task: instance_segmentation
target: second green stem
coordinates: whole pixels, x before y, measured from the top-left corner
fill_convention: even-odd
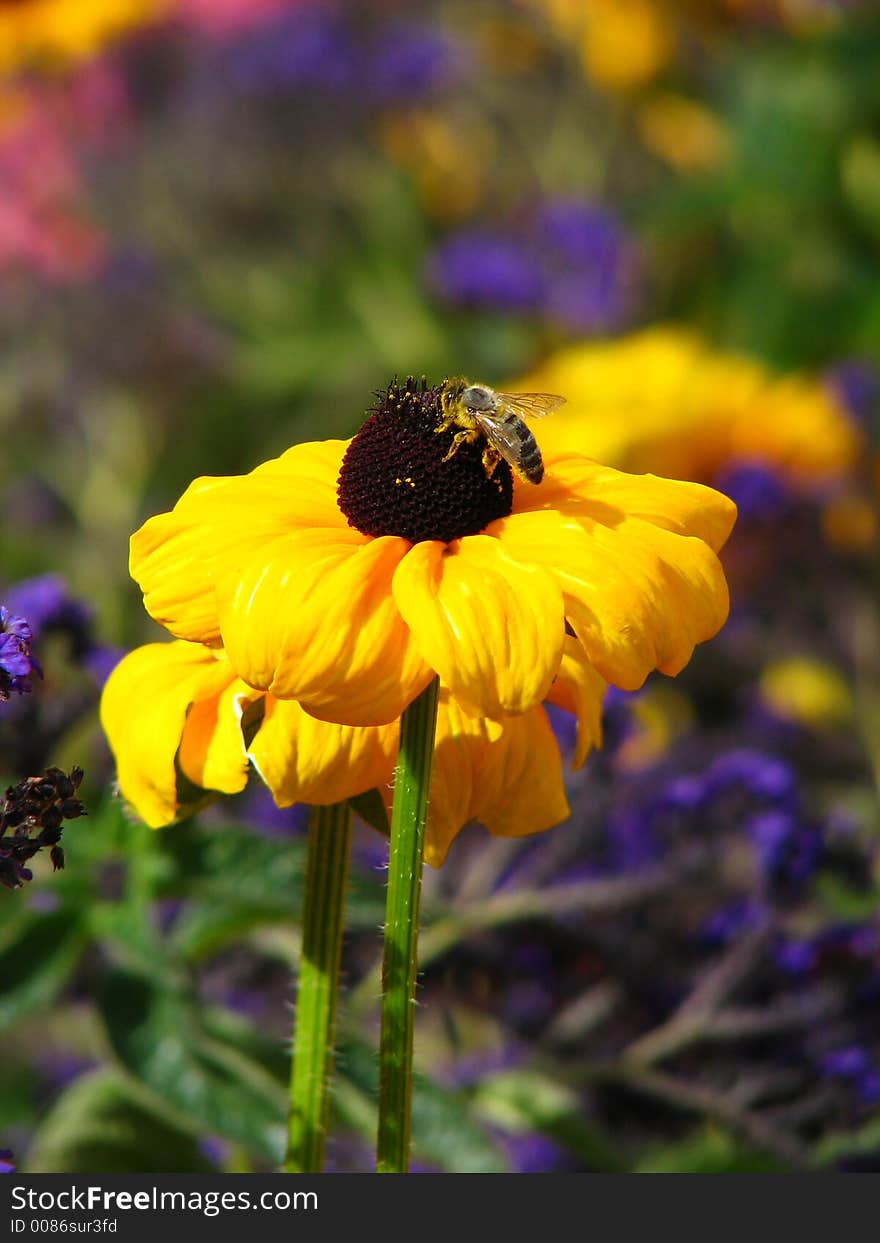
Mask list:
[[[347,803],[313,808],[310,821],[303,934],[296,1007],[294,1048],[291,1078],[288,1144],[285,1172],[319,1173],[323,1164],[327,1122],[329,1085],[333,1063],[333,1049],[351,824],[351,814]]]
[[[409,1157],[415,993],[417,973],[417,944],[424,840],[436,724],[439,683],[436,678],[403,714],[393,802],[382,978],[382,1002],[377,1169],[378,1173],[406,1173]]]

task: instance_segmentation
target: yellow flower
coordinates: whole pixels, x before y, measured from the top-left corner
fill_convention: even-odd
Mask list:
[[[586,26],[582,48],[582,58],[587,74],[598,84],[614,90],[632,90],[653,79],[668,63],[673,56],[675,32],[668,10],[654,0],[583,0]]]
[[[775,376],[758,362],[737,354],[711,351],[694,332],[661,326],[608,343],[574,345],[561,349],[527,375],[503,386],[513,391],[540,390],[565,394],[569,404],[541,427],[542,444],[550,453],[577,450],[631,471],[650,469],[673,477],[710,482],[726,464],[737,461],[759,462],[778,472],[794,490],[808,490],[844,475],[853,466],[859,451],[859,437],[847,414],[825,386],[803,375]]]
[[[14,0],[14,3],[0,3],[0,72],[33,64],[56,66],[88,58],[123,31],[162,16],[169,8],[169,0]]]
[[[735,507],[727,498],[700,485],[622,474],[573,453],[547,454],[542,484],[516,483],[504,460],[487,476],[480,443],[462,444],[452,455],[453,429],[438,434],[438,391],[410,381],[391,386],[355,439],[298,445],[243,477],[197,479],[171,512],[150,519],[132,539],[130,567],[152,616],[177,637],[224,649],[232,667],[245,684],[283,700],[294,699],[318,719],[349,725],[380,725],[394,721],[437,674],[466,714],[496,720],[531,710],[546,698],[566,661],[575,661],[623,689],[637,689],[652,669],[675,675],[688,662],[695,644],[714,635],[727,617],[727,586],[716,555],[735,521]]]
[[[260,775],[281,808],[297,803],[331,804],[377,787],[390,812],[399,726],[348,727],[315,720],[294,701],[281,701],[253,690],[236,677],[224,654],[195,644],[179,641],[146,645],[127,655],[111,674],[102,696],[101,719],[117,763],[119,791],[148,825],[159,828],[201,807],[208,793],[236,794],[245,788],[250,766]],[[467,716],[445,691],[441,691],[426,841],[426,861],[439,867],[455,835],[468,821],[477,820],[497,836],[520,836],[548,829],[568,817],[559,749],[542,706],[499,723]],[[606,685],[573,655],[566,658],[551,699],[578,715],[578,762],[600,738],[601,699]]]
[[[379,125],[379,140],[387,155],[410,176],[422,203],[432,218],[449,222],[468,217],[477,210],[487,191],[487,173],[491,166],[491,135],[473,116],[452,119],[424,110],[390,112]]]
[[[612,90],[629,91],[640,87],[655,77],[669,63],[674,51],[675,29],[671,10],[660,0],[537,0],[538,6],[543,9],[556,29],[579,50],[585,72],[597,84]]]
[[[838,551],[849,554],[870,553],[875,552],[880,534],[880,514],[876,500],[857,491],[846,492],[830,497],[824,505],[821,514],[821,527],[826,544]]]
[[[654,684],[633,700],[630,706],[631,724],[615,754],[615,767],[620,771],[637,772],[657,762],[682,735],[693,725],[694,705],[689,696],[671,685]]]
[[[760,679],[760,693],[765,702],[780,716],[813,728],[824,725],[842,724],[851,720],[853,711],[852,693],[846,680],[838,670],[828,663],[804,656],[795,656],[773,661],[763,669]]]
[[[683,96],[669,92],[657,92],[650,95],[638,109],[636,120],[642,140],[647,148],[674,168],[687,172],[698,172],[717,168],[728,159],[730,147],[729,133],[720,118],[703,105]]]

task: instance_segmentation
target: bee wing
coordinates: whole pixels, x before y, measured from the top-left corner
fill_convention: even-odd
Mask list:
[[[491,445],[512,465],[517,465],[521,462],[523,449],[521,440],[503,424],[491,416],[483,413],[474,416],[478,425]]]
[[[514,394],[497,392],[497,399],[508,409],[519,415],[526,417],[541,418],[553,412],[566,403],[566,398],[558,395],[543,393],[520,393]]]

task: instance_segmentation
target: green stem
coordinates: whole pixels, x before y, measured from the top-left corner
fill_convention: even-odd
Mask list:
[[[379,1112],[377,1150],[377,1173],[404,1173],[408,1167],[418,926],[424,840],[433,753],[439,684],[436,678],[403,714],[392,815],[382,981],[383,985],[380,1050]]]
[[[287,1153],[284,1169],[290,1173],[315,1173],[322,1169],[327,1125],[329,1083],[332,1073],[334,1036],[351,824],[351,815],[347,802],[325,807],[314,807],[310,818],[303,935],[296,1004]]]

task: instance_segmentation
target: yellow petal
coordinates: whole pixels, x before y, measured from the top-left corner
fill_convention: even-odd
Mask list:
[[[391,589],[392,576],[411,545],[395,536],[372,539],[345,527],[334,531],[300,532],[279,538],[254,552],[249,562],[226,577],[217,588],[222,635],[231,663],[246,682],[279,698],[297,698],[313,716],[343,724],[385,724],[395,720],[431,679],[431,669],[422,659],[394,602]]]
[[[566,616],[596,670],[608,681],[626,690],[637,690],[653,668],[675,675],[689,661],[695,644],[713,636],[725,622],[729,604],[726,580],[715,554],[700,539],[679,535],[637,518],[624,518],[612,528],[585,518],[581,521],[548,510],[519,513],[492,525],[502,544],[518,557],[549,568],[564,592]]]
[[[308,714],[294,701],[281,701],[268,696],[266,700],[265,717],[249,749],[250,758],[280,807],[286,807],[298,802],[327,805],[377,787],[383,791],[390,786],[396,757],[398,734],[398,724],[375,727],[351,727],[319,721]]]
[[[663,478],[648,474],[628,474],[599,464],[579,454],[546,455],[544,482],[538,487],[516,489],[514,507],[516,512],[554,508],[564,514],[616,526],[623,517],[641,518],[654,525],[679,534],[699,537],[716,552],[724,545],[732,530],[737,512],[734,502],[716,490],[701,484]]]
[[[572,765],[578,769],[584,762],[591,747],[600,747],[602,742],[602,702],[608,683],[595,671],[578,639],[566,634],[564,654],[558,675],[551,688],[547,698],[553,704],[573,714],[577,721],[577,740]]]
[[[243,791],[248,781],[249,764],[241,729],[241,715],[249,699],[258,696],[237,678],[221,695],[193,704],[186,719],[178,757],[180,768],[190,781],[203,788],[230,795]]]
[[[492,718],[525,711],[544,699],[557,672],[562,654],[564,627],[561,593],[552,576],[540,565],[519,563],[514,552],[487,535],[465,537],[447,546],[432,540],[416,544],[402,561],[393,579],[394,598],[421,652],[465,709]]]
[[[178,812],[175,761],[188,711],[193,703],[217,697],[235,678],[227,663],[217,660],[211,651],[196,645],[179,642],[146,645],[128,654],[113,670],[104,688],[101,704],[101,721],[117,763],[118,782],[121,793],[150,827],[160,827],[175,819]]]
[[[544,710],[539,707],[499,722],[468,716],[455,702],[444,695],[440,704],[426,836],[425,861],[436,867],[442,864],[452,840],[469,820],[478,820],[495,836],[516,837],[544,831],[567,818],[569,810],[564,788],[561,760],[557,743]]]
[[[346,441],[296,445],[280,457],[264,464],[246,476],[207,478],[194,480],[172,511],[150,519],[131,539],[130,572],[143,589],[146,608],[153,618],[178,637],[215,645],[221,640],[214,589],[218,578],[251,559],[255,549],[292,530],[346,526],[336,503],[336,482]]]

